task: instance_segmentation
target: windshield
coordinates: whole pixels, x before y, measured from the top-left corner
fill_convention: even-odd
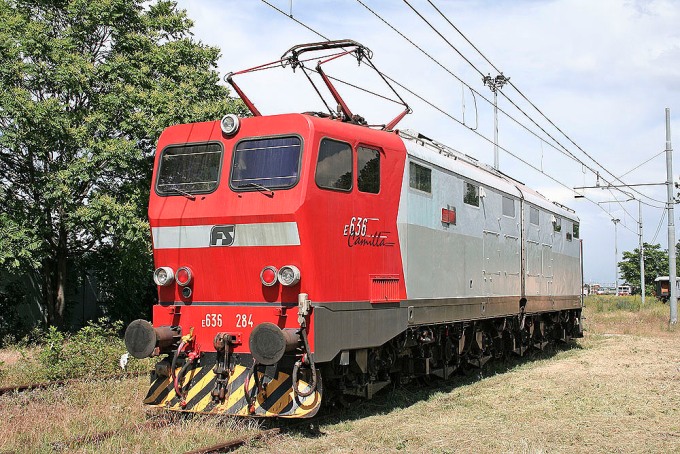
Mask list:
[[[222,155],[222,146],[218,143],[204,143],[200,144],[176,145],[167,147],[161,152],[156,187],[158,195],[189,195],[199,193],[208,193],[214,191],[218,185]]]
[[[290,188],[298,182],[301,147],[301,139],[295,136],[271,138],[247,140],[242,141],[237,144],[234,154],[231,176],[231,187],[235,189],[250,190],[256,190],[258,186],[270,189],[277,189]]]

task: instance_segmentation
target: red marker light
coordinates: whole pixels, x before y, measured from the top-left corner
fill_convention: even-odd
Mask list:
[[[260,277],[261,281],[264,286],[271,287],[277,283],[277,273],[278,271],[276,267],[272,266],[267,266],[261,270]]]
[[[190,284],[192,280],[192,273],[189,267],[180,267],[175,274],[175,279],[178,285],[182,286],[186,286]]]

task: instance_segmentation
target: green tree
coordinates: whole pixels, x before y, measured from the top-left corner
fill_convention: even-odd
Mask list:
[[[69,266],[87,256],[102,269],[108,269],[109,290],[114,293],[138,282],[129,275],[150,267],[150,240],[145,208],[148,198],[152,149],[162,129],[171,124],[220,118],[226,112],[245,113],[242,105],[227,98],[228,90],[220,82],[215,66],[220,50],[195,41],[191,36],[192,23],[173,1],[111,0],[0,0],[0,197],[0,265],[4,271],[38,271],[43,278],[43,297],[50,324],[63,324]]]
[[[652,245],[644,242],[645,278],[646,287],[653,288],[654,279],[658,276],[668,275],[668,254],[667,250],[661,248],[661,244],[656,244]],[[631,251],[623,251],[623,260],[618,263],[619,268],[621,275],[626,282],[638,288],[640,287],[640,251],[638,247]]]

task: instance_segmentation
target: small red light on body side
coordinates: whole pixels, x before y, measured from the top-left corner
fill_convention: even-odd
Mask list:
[[[189,267],[182,267],[177,270],[175,275],[175,279],[180,286],[186,286],[190,284],[192,279],[192,273]]]
[[[454,207],[453,209],[447,208],[442,208],[442,214],[441,221],[442,223],[451,224],[456,224],[456,211]]]
[[[264,286],[270,287],[276,284],[278,279],[277,274],[278,271],[276,267],[272,266],[267,266],[262,269],[260,276],[261,281]]]

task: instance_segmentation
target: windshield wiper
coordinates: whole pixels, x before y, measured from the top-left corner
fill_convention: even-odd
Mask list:
[[[247,182],[239,185],[238,188],[252,187],[263,193],[267,196],[269,197],[273,197],[274,195],[274,191],[262,185],[255,183],[251,182]]]
[[[169,189],[193,201],[194,200],[197,198],[192,194],[181,189],[180,189],[176,186],[170,186]]]

